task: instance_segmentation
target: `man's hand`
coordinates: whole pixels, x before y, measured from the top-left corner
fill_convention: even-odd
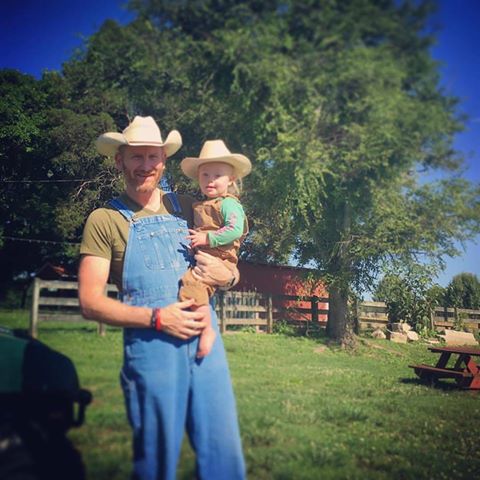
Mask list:
[[[195,248],[201,246],[209,246],[209,242],[208,235],[206,232],[199,232],[195,230],[191,229],[187,230],[189,231],[190,235],[186,237],[191,243],[192,248]]]
[[[185,340],[200,334],[207,325],[202,312],[189,311],[188,309],[194,304],[194,299],[190,299],[186,301],[173,303],[161,309],[161,317],[162,331],[175,337]]]
[[[200,250],[195,256],[196,264],[192,271],[192,274],[195,279],[201,281],[206,284],[211,286],[220,287],[228,285],[232,280],[233,272],[225,266],[222,260]],[[236,279],[240,278],[237,270],[235,275]]]

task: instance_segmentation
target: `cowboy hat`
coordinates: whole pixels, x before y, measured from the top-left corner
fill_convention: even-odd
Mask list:
[[[242,178],[249,174],[251,170],[251,163],[249,159],[243,155],[239,154],[231,153],[222,140],[211,140],[205,142],[201,150],[199,157],[188,157],[183,159],[180,165],[184,174],[190,178],[194,179],[198,179],[198,168],[202,165],[208,163],[219,162],[228,164],[233,167],[237,178]]]
[[[156,146],[165,148],[166,156],[169,157],[178,151],[182,145],[182,139],[180,133],[175,130],[171,131],[163,143],[160,130],[154,119],[150,116],[146,117],[136,116],[132,122],[124,129],[122,133],[110,132],[100,135],[96,141],[96,145],[98,152],[110,157],[115,156],[118,150],[121,145],[139,146]]]

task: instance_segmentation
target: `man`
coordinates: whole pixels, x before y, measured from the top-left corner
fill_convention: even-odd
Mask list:
[[[190,264],[190,257],[186,241],[192,214],[190,197],[161,192],[157,186],[165,168],[166,159],[181,147],[181,135],[173,130],[164,142],[153,118],[136,117],[122,133],[108,132],[97,139],[99,153],[114,157],[116,166],[123,174],[126,186],[125,192],[106,207],[94,211],[87,220],[82,241],[79,274],[79,298],[84,317],[124,328],[124,361],[121,378],[129,420],[133,430],[134,466],[133,477],[141,479],[175,479],[178,458],[185,429],[197,456],[197,476],[202,479],[240,479],[246,477],[238,427],[235,403],[222,342],[219,334],[210,355],[200,361],[196,357],[199,334],[206,325],[201,313],[189,311],[192,301],[177,301],[178,283]],[[204,282],[223,287],[233,285],[238,277],[238,271],[233,275],[219,260],[200,252],[196,257],[195,275]],[[109,275],[121,292],[122,302],[107,297],[104,292]]]

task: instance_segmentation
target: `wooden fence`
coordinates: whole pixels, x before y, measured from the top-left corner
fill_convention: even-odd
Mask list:
[[[253,292],[224,292],[218,291],[216,295],[216,310],[219,322],[220,332],[225,332],[230,327],[251,327],[271,333],[276,320],[289,319],[292,323],[309,327],[325,327],[328,308],[321,308],[323,304],[328,304],[328,298],[264,294]],[[74,321],[84,320],[79,311],[78,292],[78,282],[47,281],[36,278],[33,283],[30,329],[30,335],[37,337],[39,322],[47,320]],[[437,307],[431,319],[431,325],[436,328],[467,328],[473,330],[480,330],[480,310],[474,310]],[[387,310],[384,302],[362,302],[355,307],[358,330],[363,330],[386,327],[388,322]],[[116,298],[119,290],[113,285],[108,285],[106,289],[107,295]],[[105,325],[99,324],[98,333],[105,334]]]

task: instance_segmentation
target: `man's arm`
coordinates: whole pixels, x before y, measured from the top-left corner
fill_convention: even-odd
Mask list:
[[[90,255],[84,255],[81,260],[79,270],[79,298],[82,314],[85,318],[103,322],[110,325],[123,327],[150,328],[151,324],[152,308],[127,305],[117,300],[108,297],[105,293],[105,289],[108,279],[110,267],[110,261],[101,257]],[[169,334],[182,339],[187,339],[200,334],[206,325],[206,321],[200,321],[203,315],[199,312],[192,312],[187,310],[193,303],[193,299],[183,302],[177,302],[161,309],[161,315],[162,331]]]

